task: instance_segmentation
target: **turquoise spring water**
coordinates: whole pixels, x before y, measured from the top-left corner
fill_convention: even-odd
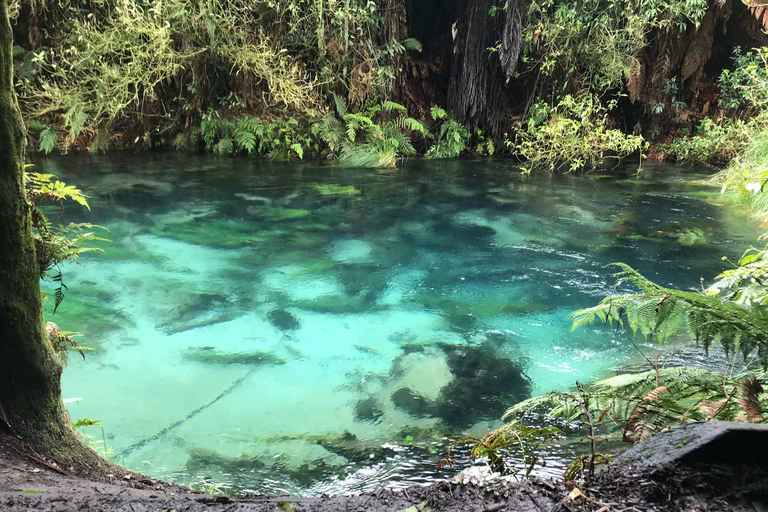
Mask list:
[[[505,407],[528,395],[571,388],[577,380],[590,382],[632,362],[635,353],[625,333],[597,327],[570,333],[569,311],[594,304],[613,290],[608,263],[623,260],[665,285],[694,288],[723,268],[722,256],[737,257],[756,237],[756,229],[744,217],[711,201],[718,191],[684,182],[698,176],[674,167],[648,167],[640,181],[629,171],[621,176],[535,176],[525,179],[506,161],[411,162],[399,170],[358,171],[256,161],[173,156],[39,159],[35,169],[81,187],[90,197],[91,213],[69,204],[61,218],[52,212],[52,222],[86,221],[109,228],[103,254],[90,254],[63,269],[68,292],[56,316],[46,303],[46,316],[65,330],[83,332],[82,344],[95,348],[84,361],[74,353],[63,377],[63,389],[73,418],[101,419],[110,457],[132,469],[187,485],[205,477],[237,491],[302,495],[359,491],[381,485],[402,486],[451,475],[435,472],[449,432],[482,433],[495,426]],[[569,450],[554,447],[544,472],[559,473]],[[101,428],[84,429],[103,451]]]

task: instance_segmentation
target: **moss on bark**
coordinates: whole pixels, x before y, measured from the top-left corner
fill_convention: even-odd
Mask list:
[[[39,272],[32,235],[29,209],[23,192],[23,177],[25,153],[24,128],[13,87],[12,31],[8,16],[8,0],[0,0],[0,430],[8,428],[26,444],[41,453],[68,464],[77,462],[95,469],[104,464],[96,454],[82,444],[72,427],[69,415],[62,401],[60,381],[62,367],[45,333],[39,282]]]

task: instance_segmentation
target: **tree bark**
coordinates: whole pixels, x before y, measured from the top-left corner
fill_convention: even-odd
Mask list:
[[[483,128],[499,138],[506,130],[511,120],[511,103],[506,85],[508,77],[516,72],[521,42],[521,7],[518,0],[509,0],[506,13],[501,12],[492,17],[489,13],[492,7],[497,4],[495,0],[460,0],[457,5],[457,17],[455,28],[454,50],[448,96],[448,107],[457,120],[472,130]],[[501,42],[498,55],[487,50]]]
[[[44,330],[38,266],[31,229],[30,212],[23,189],[23,176],[25,156],[25,132],[13,85],[12,32],[8,14],[7,0],[0,0],[0,431],[9,431],[31,448],[43,454],[68,464],[76,461],[89,466],[100,465],[101,461],[96,454],[84,446],[73,429],[69,415],[62,401],[60,381],[62,367]]]

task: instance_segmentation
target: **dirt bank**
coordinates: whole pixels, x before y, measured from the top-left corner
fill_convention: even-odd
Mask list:
[[[26,453],[16,445],[0,440],[0,512],[35,510],[49,512],[70,511],[181,512],[268,511],[323,512],[424,511],[576,511],[623,512],[636,511],[768,511],[768,458],[758,453],[752,460],[721,463],[686,456],[661,460],[652,454],[669,454],[695,442],[696,427],[681,433],[657,436],[653,444],[641,444],[623,456],[621,464],[615,464],[596,478],[591,484],[578,487],[580,492],[574,492],[575,485],[536,479],[520,482],[494,481],[472,478],[473,483],[442,482],[426,487],[412,487],[403,491],[379,490],[358,495],[311,498],[260,497],[245,499],[208,495],[132,473],[111,474],[97,482],[77,475],[77,468],[62,468],[36,454]],[[756,444],[749,442],[754,453]]]

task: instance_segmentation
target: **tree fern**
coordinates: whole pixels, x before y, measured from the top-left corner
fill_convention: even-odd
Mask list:
[[[721,342],[728,354],[739,349],[745,356],[755,351],[762,363],[768,365],[768,313],[760,308],[748,307],[730,300],[722,300],[710,294],[675,290],[659,286],[625,264],[613,264],[622,270],[615,275],[619,284],[629,282],[641,290],[641,294],[616,295],[607,297],[597,306],[577,311],[571,315],[574,329],[592,323],[596,320],[611,324],[615,321],[621,326],[627,325],[635,332],[639,331],[646,337],[654,337],[662,342],[671,335],[684,330],[688,332],[693,339],[707,350]]]
[[[767,398],[762,395],[762,383],[766,377],[763,371],[753,371],[733,376],[725,376],[717,372],[685,367],[675,367],[634,374],[624,374],[602,380],[586,386],[584,392],[555,393],[529,399],[507,410],[503,419],[513,418],[535,412],[562,418],[569,422],[577,420],[581,414],[581,404],[585,401],[599,423],[605,424],[624,433],[626,442],[634,442],[648,433],[648,429],[656,431],[685,422],[711,419],[730,420],[740,419],[742,415],[751,415],[751,421],[763,421],[762,413]],[[706,403],[727,402],[713,411]]]

